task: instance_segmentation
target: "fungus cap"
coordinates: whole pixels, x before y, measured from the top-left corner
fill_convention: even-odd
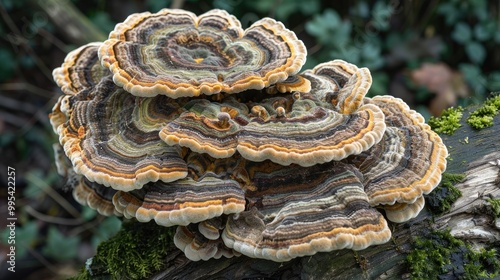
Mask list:
[[[237,182],[229,179],[224,180],[218,178],[212,173],[208,173],[197,180],[190,178],[181,179],[171,183],[158,182],[145,185],[142,189],[129,192],[118,191],[112,199],[118,212],[122,213],[126,217],[133,217],[142,222],[148,222],[154,219],[157,224],[164,226],[184,225],[201,222],[216,217],[226,214],[238,213],[243,211],[245,207],[245,200],[244,193]]]
[[[69,98],[69,105],[67,121],[58,126],[59,141],[77,173],[83,175],[89,180],[119,190],[130,190],[140,188],[146,183],[160,180],[167,181],[172,181],[185,177],[187,173],[186,163],[181,159],[179,148],[166,145],[159,137],[158,133],[163,123],[178,115],[178,107],[176,103],[163,96],[152,99],[139,98],[125,92],[120,88],[116,87],[109,77],[104,79],[97,85],[89,90],[85,90]]]
[[[179,117],[167,124],[159,133],[160,138],[169,145],[178,145],[183,147],[187,147],[191,150],[198,153],[206,153],[216,158],[226,158],[230,157],[235,153],[237,144],[237,138],[241,129],[239,125],[247,122],[248,108],[243,104],[239,103],[235,100],[231,99],[223,103],[217,103],[202,99],[198,99],[187,103],[184,107],[186,111],[182,113]]]
[[[371,245],[385,243],[391,238],[391,233],[383,216],[375,209],[370,207],[360,179],[361,175],[350,165],[337,162],[305,168],[298,166],[284,167],[273,163],[259,164],[251,163],[247,166],[256,190],[247,192],[247,211],[230,216],[221,237],[227,247],[250,257],[268,259],[279,262],[287,261],[293,258],[346,248],[360,250]]]
[[[311,70],[306,70],[302,75],[307,79],[311,80],[311,93],[315,94],[319,100],[325,101],[331,104],[339,113],[346,114],[350,114],[356,111],[363,103],[363,99],[371,86],[372,82],[370,71],[366,68],[359,68],[353,64],[338,59],[328,62],[322,63],[316,66]]]
[[[371,205],[375,206],[400,204],[392,209],[412,206],[407,211],[418,213],[423,207],[422,195],[430,192],[437,186],[441,179],[441,174],[446,170],[446,159],[448,152],[440,137],[425,124],[422,116],[411,109],[400,99],[389,96],[378,96],[371,99],[366,98],[364,102],[378,106],[385,114],[387,128],[381,141],[369,150],[355,157],[351,157],[345,161],[355,164],[363,174],[364,178],[363,183]],[[396,218],[395,222],[402,222],[412,218],[414,214],[400,215],[406,219]]]
[[[55,82],[60,87],[64,94],[69,95],[74,95],[83,90],[92,88],[104,77],[111,74],[108,69],[102,67],[98,57],[97,52],[102,43],[103,42],[93,42],[82,46],[68,53],[62,65],[54,70],[52,74]]]
[[[386,213],[388,220],[398,223],[402,223],[414,218],[421,212],[425,205],[425,200],[423,196],[418,197],[413,203],[396,203],[392,205],[383,205],[382,207]]]
[[[154,96],[160,94],[175,98],[186,96],[210,95],[221,92],[234,93],[250,89],[260,89],[285,80],[290,75],[296,74],[305,62],[306,49],[303,43],[281,23],[269,18],[262,18],[244,31],[241,27],[240,21],[223,10],[211,10],[199,16],[187,11],[172,9],[164,9],[154,14],[148,12],[130,15],[123,23],[118,24],[99,50],[99,56],[103,66],[111,70],[115,83],[136,96]]]
[[[263,161],[267,159],[283,165],[298,164],[302,166],[309,166],[334,160],[340,160],[350,155],[357,154],[367,150],[380,141],[385,130],[384,115],[377,106],[369,105],[364,105],[351,114],[341,114],[336,111],[319,106],[312,100],[293,99],[294,94],[289,93],[286,97],[270,98],[257,103],[252,103],[253,107],[250,111],[233,100],[231,103],[215,103],[204,100],[194,100],[188,110],[179,117],[166,125],[160,132],[160,136],[168,145],[179,145],[188,148],[197,153],[206,153],[216,158],[229,158],[237,151],[245,158],[254,161]]]

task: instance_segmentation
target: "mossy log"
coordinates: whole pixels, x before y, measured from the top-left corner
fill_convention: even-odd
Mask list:
[[[498,252],[500,248],[500,144],[498,137],[500,130],[500,115],[494,118],[496,125],[479,131],[472,129],[464,122],[471,111],[465,109],[462,125],[452,136],[442,136],[450,152],[448,168],[441,185],[426,198],[427,205],[417,218],[402,224],[390,223],[393,236],[391,241],[383,245],[373,246],[361,251],[343,250],[294,259],[288,262],[280,263],[243,256],[234,258],[194,262],[187,259],[171,242],[152,245],[155,240],[171,240],[172,231],[152,223],[144,224],[133,222],[128,222],[120,234],[129,234],[137,242],[132,242],[133,246],[127,247],[122,237],[113,239],[100,246],[91,264],[87,266],[87,276],[107,278],[111,274],[118,278],[127,277],[138,278],[132,276],[138,269],[129,263],[139,255],[146,256],[141,265],[141,270],[162,267],[159,272],[147,271],[145,275],[152,275],[149,279],[411,279],[472,279],[482,279],[490,277],[500,272],[500,260]],[[160,255],[165,257],[158,258],[158,250],[150,250],[158,247],[165,248]],[[449,183],[458,178],[460,182],[455,185],[456,191]],[[116,264],[108,265],[118,251]],[[154,251],[148,261],[147,250]],[[154,266],[143,265],[155,262]],[[128,252],[130,248],[139,252]],[[163,237],[153,238],[155,234]],[[448,199],[454,195],[453,201]],[[447,179],[448,184],[442,184]],[[449,174],[463,174],[458,176]]]

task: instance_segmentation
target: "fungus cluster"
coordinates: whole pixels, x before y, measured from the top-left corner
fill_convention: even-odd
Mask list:
[[[61,67],[54,70],[54,78],[63,93],[49,116],[67,160],[59,159],[59,166],[68,165],[73,181],[73,195],[77,201],[107,215],[120,215],[143,222],[153,221],[163,226],[179,226],[173,242],[193,261],[241,254],[280,262],[321,252],[347,248],[357,250],[389,241],[391,234],[386,219],[400,223],[415,217],[424,206],[423,195],[429,193],[438,184],[446,166],[447,151],[438,135],[431,130],[420,114],[410,109],[402,100],[390,96],[364,97],[372,84],[369,70],[340,60],[330,61],[299,73],[306,58],[306,48],[295,34],[273,19],[265,18],[244,30],[236,18],[221,10],[213,10],[199,16],[183,10],[165,9],[155,14],[147,13],[134,14],[116,26],[105,42],[90,43],[69,53]]]

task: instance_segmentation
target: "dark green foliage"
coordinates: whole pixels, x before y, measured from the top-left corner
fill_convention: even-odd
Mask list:
[[[441,182],[430,194],[426,196],[426,205],[435,215],[439,215],[444,213],[448,211],[456,200],[462,195],[459,189],[458,189],[453,186],[464,179],[465,175],[461,174],[457,174],[443,173]]]
[[[500,263],[498,253],[493,249],[488,250],[484,249],[477,251],[473,250],[471,246],[463,241],[453,237],[448,231],[432,231],[424,236],[415,238],[412,244],[413,248],[406,258],[410,268],[412,279],[479,279],[492,278],[498,275],[500,271]]]

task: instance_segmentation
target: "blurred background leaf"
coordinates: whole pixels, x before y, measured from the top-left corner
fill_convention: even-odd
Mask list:
[[[42,252],[48,257],[52,258],[56,260],[61,261],[72,259],[76,257],[78,251],[78,247],[81,239],[77,236],[66,236],[59,231],[56,227],[50,226],[48,230],[46,244],[44,247]]]

